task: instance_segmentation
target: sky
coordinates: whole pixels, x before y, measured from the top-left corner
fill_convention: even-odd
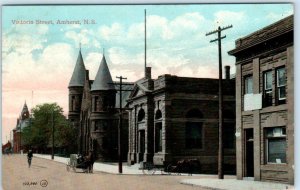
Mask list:
[[[236,40],[294,13],[294,8],[292,4],[190,4],[184,5],[118,5],[36,6],[2,6],[2,143],[10,139],[10,132],[16,125],[16,121],[26,100],[29,110],[38,104],[57,102],[63,109],[66,116],[68,112],[68,85],[77,59],[80,43],[85,66],[90,72],[90,79],[94,79],[104,52],[113,80],[118,76],[127,77],[127,82],[134,82],[144,76],[144,9],[147,9],[147,66],[152,67],[152,77],[156,78],[163,74],[169,74],[186,77],[213,78],[218,78],[218,51],[217,43],[210,43],[217,35],[204,36],[206,33],[215,30],[219,26],[234,25],[229,29],[222,32],[227,37],[222,40],[222,51],[223,65],[231,65],[231,74],[235,73],[235,58],[228,55],[228,51],[234,49]],[[81,24],[59,24],[58,21],[75,21]],[[40,21],[47,21],[47,23],[39,24]],[[90,23],[83,23],[86,19]]]

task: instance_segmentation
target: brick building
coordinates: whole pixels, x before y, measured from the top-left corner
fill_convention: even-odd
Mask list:
[[[236,147],[237,175],[238,180],[244,177],[254,177],[255,180],[284,182],[294,184],[294,83],[293,26],[293,16],[290,16],[240,39],[236,40],[236,48],[228,53],[236,57]]]
[[[117,160],[117,146],[118,138],[117,129],[119,121],[119,112],[118,110],[120,106],[119,93],[112,79],[105,57],[102,58],[95,80],[89,80],[89,71],[85,69],[83,58],[80,50],[74,70],[68,87],[69,89],[69,112],[68,117],[70,122],[78,131],[78,153],[87,154],[89,150],[94,150],[98,160],[101,161],[110,161]],[[123,117],[124,119],[122,137],[123,160],[126,160],[127,148],[127,133],[128,123],[126,119],[127,115],[125,113]],[[129,92],[122,92],[122,98],[125,99],[129,96]],[[126,85],[126,88],[130,89],[133,85]],[[124,100],[122,107],[127,103]]]
[[[143,162],[153,162],[157,165],[161,165],[172,162],[184,159],[192,159],[196,158],[200,161],[202,173],[217,173],[218,137],[218,79],[177,77],[172,75],[164,75],[160,76],[156,79],[151,79],[151,68],[147,67],[145,77],[135,82],[133,91],[128,99],[129,115],[129,141],[128,164],[133,164]],[[226,173],[235,173],[235,83],[235,79],[229,79],[229,67],[227,67],[227,78],[223,79],[224,93],[224,154],[225,166],[224,168]]]
[[[13,152],[16,153],[20,153],[22,149],[23,151],[24,149],[24,141],[22,138],[22,130],[26,127],[30,125],[30,115],[26,102],[25,102],[20,115],[18,119],[17,117],[17,121],[16,128],[13,129]]]

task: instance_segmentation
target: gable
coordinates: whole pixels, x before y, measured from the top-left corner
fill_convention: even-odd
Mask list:
[[[138,96],[146,94],[143,92],[145,91],[143,91],[139,88],[136,86],[133,92],[130,97],[131,98],[137,97]]]

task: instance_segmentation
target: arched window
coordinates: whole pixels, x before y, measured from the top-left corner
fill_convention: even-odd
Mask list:
[[[203,140],[203,129],[202,125],[203,123],[199,121],[195,121],[194,119],[199,119],[203,118],[203,115],[201,111],[197,109],[193,109],[189,111],[188,111],[186,115],[187,120],[186,124],[185,133],[186,137],[185,135],[186,148],[193,149],[200,149],[202,148]]]
[[[157,110],[155,116],[156,121],[157,120],[162,118],[162,112],[159,110]]]
[[[145,116],[145,112],[142,108],[138,113],[138,122],[140,122],[140,121],[144,120]]]

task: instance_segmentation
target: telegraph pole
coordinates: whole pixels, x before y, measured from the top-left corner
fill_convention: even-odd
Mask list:
[[[53,107],[52,114],[52,148],[51,159],[54,160],[54,109]]]
[[[144,64],[144,68],[145,78],[146,76],[146,69],[147,65],[146,67],[147,52],[146,50],[147,46],[147,34],[146,29],[147,31],[146,22],[146,8],[144,11],[144,20],[145,18],[144,24],[144,28],[145,32],[144,30],[145,34],[144,32],[145,37],[144,42],[144,47],[145,55],[144,60],[145,58],[144,62],[145,60]]]
[[[119,83],[108,83],[110,84],[119,85],[119,89],[116,91],[119,91],[119,117],[118,134],[118,169],[119,173],[122,173],[122,152],[121,147],[122,141],[121,143],[122,131],[122,98],[122,92],[127,91],[133,91],[131,90],[123,89],[121,88],[125,85],[133,85],[131,84],[123,84],[123,78],[124,80],[128,79],[123,77],[123,76],[115,77],[121,80],[120,81]]]
[[[219,36],[215,39],[210,41],[211,43],[217,41],[218,41],[218,46],[219,66],[219,137],[218,156],[218,178],[220,179],[224,179],[223,164],[223,101],[222,82],[222,59],[221,44],[221,40],[227,37],[226,36],[226,35],[221,37],[221,31],[231,28],[232,28],[232,25],[221,28],[220,25],[217,30],[207,33],[206,36],[217,33],[218,35]]]
[[[118,149],[119,165],[119,173],[122,173],[122,160],[121,143],[121,139],[122,135],[121,137],[122,125],[122,80],[124,79],[128,79],[126,78],[125,78],[121,76],[119,77],[115,77],[119,79],[120,79],[119,90],[119,117],[118,134]]]

